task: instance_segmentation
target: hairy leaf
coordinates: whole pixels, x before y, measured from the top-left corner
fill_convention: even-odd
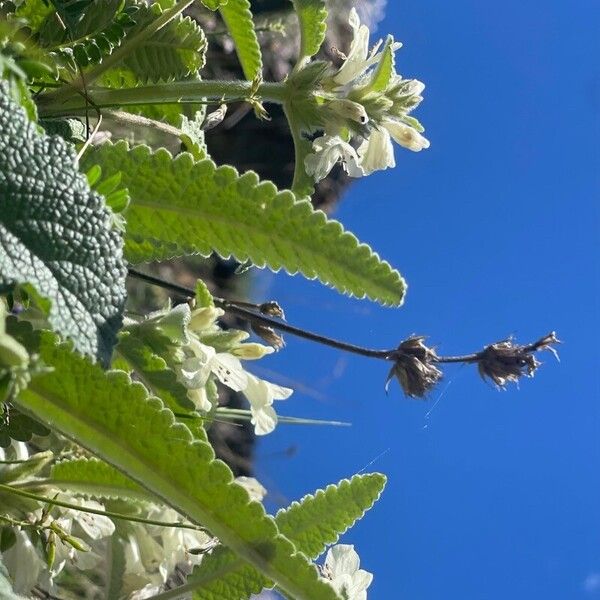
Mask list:
[[[246,490],[234,483],[232,471],[222,462],[215,459],[213,450],[205,437],[194,439],[188,427],[175,422],[173,414],[156,398],[149,398],[143,385],[132,383],[126,373],[117,371],[105,372],[86,358],[72,352],[66,344],[57,344],[56,336],[50,332],[34,332],[23,323],[9,318],[7,330],[29,348],[35,345],[34,337],[39,340],[38,352],[45,363],[53,367],[54,371],[35,378],[17,400],[19,407],[43,421],[108,462],[191,521],[207,528],[225,544],[271,579],[289,595],[300,600],[337,600],[336,592],[319,578],[316,568],[278,531],[274,520],[265,514],[262,504],[250,500]]]
[[[173,352],[173,346],[170,340],[157,329],[141,324],[127,327],[120,337],[116,352],[126,360],[149,390],[161,398],[168,408],[174,411],[194,409],[194,405],[188,398],[186,388],[178,381],[175,373],[169,366],[165,359]]]
[[[203,5],[211,10],[215,11],[216,10],[221,6],[227,3],[228,0],[200,0]]]
[[[394,72],[395,60],[394,53],[392,48],[393,38],[389,35],[382,51],[382,56],[368,86],[369,92],[381,92],[386,89],[391,79]]]
[[[112,466],[95,458],[80,458],[69,460],[64,460],[56,463],[51,469],[50,478],[54,487],[67,490],[72,493],[97,498],[114,498],[140,500],[152,500],[152,496],[147,493],[145,489],[138,485]]]
[[[318,52],[325,38],[327,25],[326,22],[328,13],[325,4],[324,0],[293,0],[294,8],[297,14],[299,22],[301,39],[300,58],[310,58]]]
[[[130,149],[124,141],[114,145],[105,144],[90,151],[86,156],[86,165],[100,164],[105,175],[123,172],[122,184],[130,191],[131,204],[124,214],[127,220],[126,255],[133,263],[154,260],[162,260],[186,254],[209,254],[214,250],[224,257],[233,256],[242,263],[249,260],[259,267],[267,266],[275,271],[284,269],[293,274],[299,272],[311,279],[316,278],[340,291],[360,297],[367,297],[394,306],[402,302],[405,284],[399,273],[343,228],[338,222],[328,219],[323,212],[314,210],[307,200],[298,201],[290,191],[278,191],[271,182],[260,182],[254,171],[240,175],[230,166],[217,167],[210,159],[196,162],[186,153],[174,159],[165,149],[152,153],[148,147],[140,146]]]
[[[330,485],[324,490],[319,490],[313,495],[307,495],[299,502],[295,502],[288,508],[278,512],[275,518],[280,531],[292,541],[298,550],[313,560],[324,551],[327,545],[337,542],[339,536],[354,524],[378,500],[386,481],[385,475],[376,474],[356,475],[349,480],[343,480],[337,485]],[[196,567],[189,579],[185,588],[194,589],[194,600],[219,600],[223,598],[236,598],[236,600],[245,600],[265,587],[271,587],[272,583],[250,565],[244,563],[227,548],[217,548]]]
[[[111,12],[97,2],[91,10],[86,10],[86,20],[79,24],[79,32],[70,32],[65,41],[58,47],[53,50],[56,57],[73,71],[77,71],[77,67],[84,68],[89,65],[98,63],[111,54],[115,48],[119,47],[127,34],[128,29],[134,26],[136,22],[134,19],[139,7],[135,5],[126,6],[124,10],[107,19]],[[121,2],[112,0],[112,12],[116,11]],[[100,18],[94,18],[94,13],[99,13]],[[57,30],[54,25],[53,30]]]
[[[162,14],[160,6],[156,4],[150,6],[140,5],[135,17],[136,25],[128,30],[122,46],[132,49],[123,55],[121,60],[103,75],[102,82],[109,87],[124,87],[153,82],[182,79],[194,74],[204,66],[206,46],[206,39],[202,30],[196,22],[189,17],[178,16],[150,36],[132,47],[127,44],[133,40],[145,29]]]
[[[28,121],[23,111],[6,96],[6,85],[0,87],[0,288],[9,288],[18,284],[32,285],[39,295],[49,301],[48,316],[51,325],[62,335],[72,339],[77,350],[108,362],[121,324],[125,297],[125,268],[122,256],[122,238],[111,227],[111,217],[101,196],[90,189],[85,176],[78,172],[74,152],[62,139],[39,134],[34,124]]]
[[[241,64],[244,75],[248,80],[253,80],[262,73],[262,61],[259,43],[256,34],[249,0],[228,0],[228,2],[220,7],[220,13],[234,42],[237,54]]]

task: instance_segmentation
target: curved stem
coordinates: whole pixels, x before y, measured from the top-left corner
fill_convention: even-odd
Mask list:
[[[394,353],[395,349],[386,350],[370,349],[324,336],[289,324],[272,317],[257,312],[258,306],[254,308],[248,308],[246,303],[239,304],[234,301],[213,297],[215,305],[230,313],[252,322],[264,325],[268,327],[344,351],[374,358],[387,359]],[[141,272],[129,267],[129,274],[148,283],[169,289],[188,299],[195,298],[195,290],[166,281],[156,277]]]

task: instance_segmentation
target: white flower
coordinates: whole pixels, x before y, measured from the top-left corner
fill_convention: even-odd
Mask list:
[[[395,167],[394,151],[389,132],[385,129],[374,129],[367,140],[366,138],[359,147],[357,151],[359,155],[360,163],[365,175],[367,175],[377,170],[381,170]]]
[[[347,600],[367,600],[367,589],[371,583],[373,578],[372,574],[364,570],[360,570],[360,559],[353,546],[349,545],[338,544],[330,548],[327,553],[323,569],[323,573],[326,578],[330,580],[332,587],[339,593],[344,593]]]
[[[395,167],[394,151],[391,139],[406,148],[416,152],[429,147],[430,142],[411,126],[394,119],[387,118],[382,121],[382,128],[373,130],[368,138],[363,141],[357,151],[361,167],[366,175],[378,170],[382,170]]]
[[[61,509],[62,515],[57,521],[61,528],[70,534],[73,522],[77,524],[90,539],[97,540],[110,536],[114,533],[115,527],[113,522],[109,517],[102,515],[90,513],[83,510],[69,509]],[[62,500],[84,508],[90,508],[96,510],[105,510],[104,506],[97,502],[90,500],[83,500],[64,495],[59,497]]]
[[[277,423],[277,415],[272,405],[274,400],[280,400],[287,399],[293,392],[293,390],[260,379],[251,374],[247,374],[248,381],[244,393],[250,403],[252,416],[251,422],[255,427],[255,431],[256,435],[264,435],[273,431]]]
[[[125,559],[124,592],[129,593],[135,592],[129,598],[138,600],[151,597],[160,591],[177,566],[185,564],[191,566],[199,562],[202,557],[190,554],[191,549],[205,546],[212,538],[202,531],[183,528],[136,524],[127,538],[124,550]],[[180,516],[172,509],[154,505],[147,514],[147,518],[168,522],[180,521]]]
[[[346,172],[352,177],[360,177],[364,175],[364,171],[359,164],[359,158],[356,151],[350,144],[346,142],[339,136],[325,134],[317,138],[313,141],[312,147],[314,152],[306,156],[304,161],[306,170],[308,174],[313,176],[315,181],[319,181],[327,176],[337,162],[341,161]]]
[[[393,68],[393,53],[402,46],[389,35],[384,44],[381,39],[369,51],[369,28],[360,22],[357,11],[353,8],[350,12],[349,21],[353,34],[350,50],[339,70],[324,80],[321,98],[326,111],[325,134],[313,141],[313,152],[305,158],[304,165],[308,174],[318,181],[326,177],[336,163],[341,161],[350,177],[358,177],[395,166],[392,140],[414,152],[429,147],[429,142],[418,132],[423,130],[418,121],[408,115],[421,101],[424,84],[417,80],[404,80]],[[349,142],[350,134],[360,143],[356,151]]]
[[[376,43],[373,49],[369,53],[369,39],[370,35],[369,28],[365,25],[361,23],[356,9],[352,8],[349,17],[349,23],[353,32],[353,37],[348,55],[345,59],[343,64],[337,72],[333,79],[338,85],[345,85],[358,78],[366,72],[369,68],[380,60],[382,54],[377,52],[381,44],[381,39]],[[401,44],[395,43],[394,49],[401,47]]]
[[[247,376],[239,360],[235,357],[228,353],[217,352],[213,347],[203,344],[196,339],[192,339],[189,346],[195,355],[184,360],[180,368],[179,379],[192,393],[187,394],[200,410],[209,411],[212,407],[204,388],[211,374],[215,375],[224,385],[235,391],[241,391],[247,386]]]
[[[415,152],[417,152],[427,148],[430,146],[430,142],[415,129],[413,127],[394,119],[384,119],[382,123],[383,127],[387,130],[395,141],[402,146]]]
[[[334,82],[342,86],[346,85],[353,81],[360,79],[370,67],[378,63],[384,53],[378,52],[383,40],[379,40],[369,52],[369,39],[370,33],[369,29],[365,24],[361,24],[356,8],[352,8],[349,15],[349,23],[353,32],[353,37],[349,52],[342,65],[333,78]],[[395,42],[390,38],[391,47],[393,51],[399,49],[403,44]]]
[[[262,501],[266,495],[267,491],[258,480],[252,477],[242,476],[237,476],[234,481],[238,484],[245,488],[249,495],[252,500],[257,501]]]
[[[2,560],[11,577],[13,588],[16,593],[28,593],[37,582],[41,573],[46,570],[46,564],[40,553],[34,546],[26,533],[20,530],[15,532],[16,538],[15,542],[9,549],[2,553]]]

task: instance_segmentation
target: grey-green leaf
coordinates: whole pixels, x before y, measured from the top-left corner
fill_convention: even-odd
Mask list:
[[[101,196],[91,190],[84,175],[78,173],[75,152],[60,138],[39,134],[35,125],[28,121],[23,111],[8,97],[6,85],[0,86],[0,288],[6,289],[19,284],[32,286],[41,297],[49,301],[48,316],[51,325],[61,335],[72,339],[77,350],[108,362],[121,324],[126,294],[125,287],[126,270],[123,259],[123,242],[118,232],[112,229],[111,216]]]
[[[405,284],[400,274],[352,234],[345,231],[340,223],[328,219],[323,212],[314,210],[309,201],[299,200],[289,191],[278,191],[272,183],[260,181],[253,171],[241,175],[230,166],[217,167],[210,159],[194,162],[189,154],[182,154],[174,159],[165,149],[153,153],[146,145],[130,149],[124,141],[114,145],[105,143],[86,154],[86,167],[99,163],[106,177],[118,172],[123,174],[122,183],[129,191],[132,200],[124,215],[127,220],[126,255],[133,263],[166,259],[187,254],[209,255],[213,250],[226,257],[233,256],[242,263],[249,260],[260,268],[266,266],[275,271],[283,269],[292,274],[300,272],[309,279],[316,278],[342,292],[359,297],[367,297],[388,305],[399,305],[403,300]]]

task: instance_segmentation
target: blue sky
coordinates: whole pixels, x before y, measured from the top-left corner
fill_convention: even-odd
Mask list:
[[[356,545],[364,567],[376,575],[369,598],[492,600],[600,598],[600,386],[598,377],[599,271],[596,248],[599,230],[600,46],[598,39],[600,4],[594,1],[406,1],[390,3],[378,34],[392,33],[405,44],[396,57],[398,71],[426,82],[425,100],[415,115],[425,124],[432,148],[418,155],[396,148],[397,168],[356,181],[335,216],[401,271],[411,286],[404,307],[386,310],[368,302],[344,298],[314,282],[278,275],[261,279],[256,292],[279,300],[292,323],[357,343],[383,348],[393,346],[411,333],[427,334],[442,354],[463,353],[512,334],[527,343],[555,329],[563,341],[560,365],[548,352],[536,377],[501,393],[481,381],[473,367],[453,367],[427,403],[405,398],[395,385],[387,397],[382,389],[388,367],[378,361],[338,353],[288,336],[286,350],[261,365],[293,380],[299,390],[278,408],[281,414],[352,421],[352,428],[282,426],[259,443],[257,475],[269,489],[271,509],[361,470],[386,472],[390,480],[381,501],[343,540]]]

